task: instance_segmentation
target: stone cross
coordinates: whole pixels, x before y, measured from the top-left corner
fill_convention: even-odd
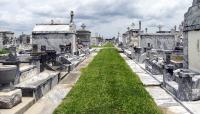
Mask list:
[[[87,25],[83,24],[81,26],[84,31],[86,27],[86,26]]]

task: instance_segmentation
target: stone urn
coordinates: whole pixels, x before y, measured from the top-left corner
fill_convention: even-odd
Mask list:
[[[13,65],[1,65],[0,68],[0,79],[1,89],[8,88],[12,85],[14,84],[16,78],[17,70],[17,66]]]

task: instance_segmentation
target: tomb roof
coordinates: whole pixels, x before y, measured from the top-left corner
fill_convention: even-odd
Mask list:
[[[174,34],[170,33],[141,33],[141,36],[170,36],[168,35],[174,36]]]
[[[5,33],[14,34],[14,32],[2,29],[0,29],[0,33]]]
[[[35,27],[34,27],[32,32],[35,33],[72,33],[70,29],[70,25],[68,24],[36,24]]]

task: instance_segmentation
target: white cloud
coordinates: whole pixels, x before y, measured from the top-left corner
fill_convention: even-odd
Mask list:
[[[74,9],[75,13],[75,19],[79,27],[81,23],[85,23],[94,33],[98,32],[106,36],[110,36],[115,35],[119,32],[126,30],[127,26],[134,21],[136,24],[138,20],[142,20],[143,24],[143,28],[147,27],[153,24],[161,24],[165,25],[165,29],[169,29],[175,25],[180,24],[183,19],[184,14],[192,3],[192,0],[100,0],[102,1],[96,0],[11,0],[13,1],[7,0],[0,0],[0,28],[5,28],[13,31],[17,33],[26,32],[31,33],[32,28],[35,24],[40,23],[50,22],[51,18],[61,22],[69,22],[69,12]]]

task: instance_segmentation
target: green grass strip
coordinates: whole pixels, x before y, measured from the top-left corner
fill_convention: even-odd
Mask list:
[[[81,78],[80,79],[71,91],[66,97],[58,108],[54,112],[54,114],[161,114],[161,112],[154,102],[152,98],[144,88],[141,82],[135,73],[133,73],[122,57],[119,55],[117,50],[113,48],[109,48],[107,49],[102,49],[99,53],[89,65],[87,68],[83,69]]]
[[[107,43],[101,46],[97,46],[93,45],[90,47],[95,48],[105,48],[108,47],[106,48],[113,47],[114,47],[112,43],[111,42],[107,42]]]
[[[110,42],[109,42],[104,45],[102,46],[105,47],[114,47],[112,43]]]

